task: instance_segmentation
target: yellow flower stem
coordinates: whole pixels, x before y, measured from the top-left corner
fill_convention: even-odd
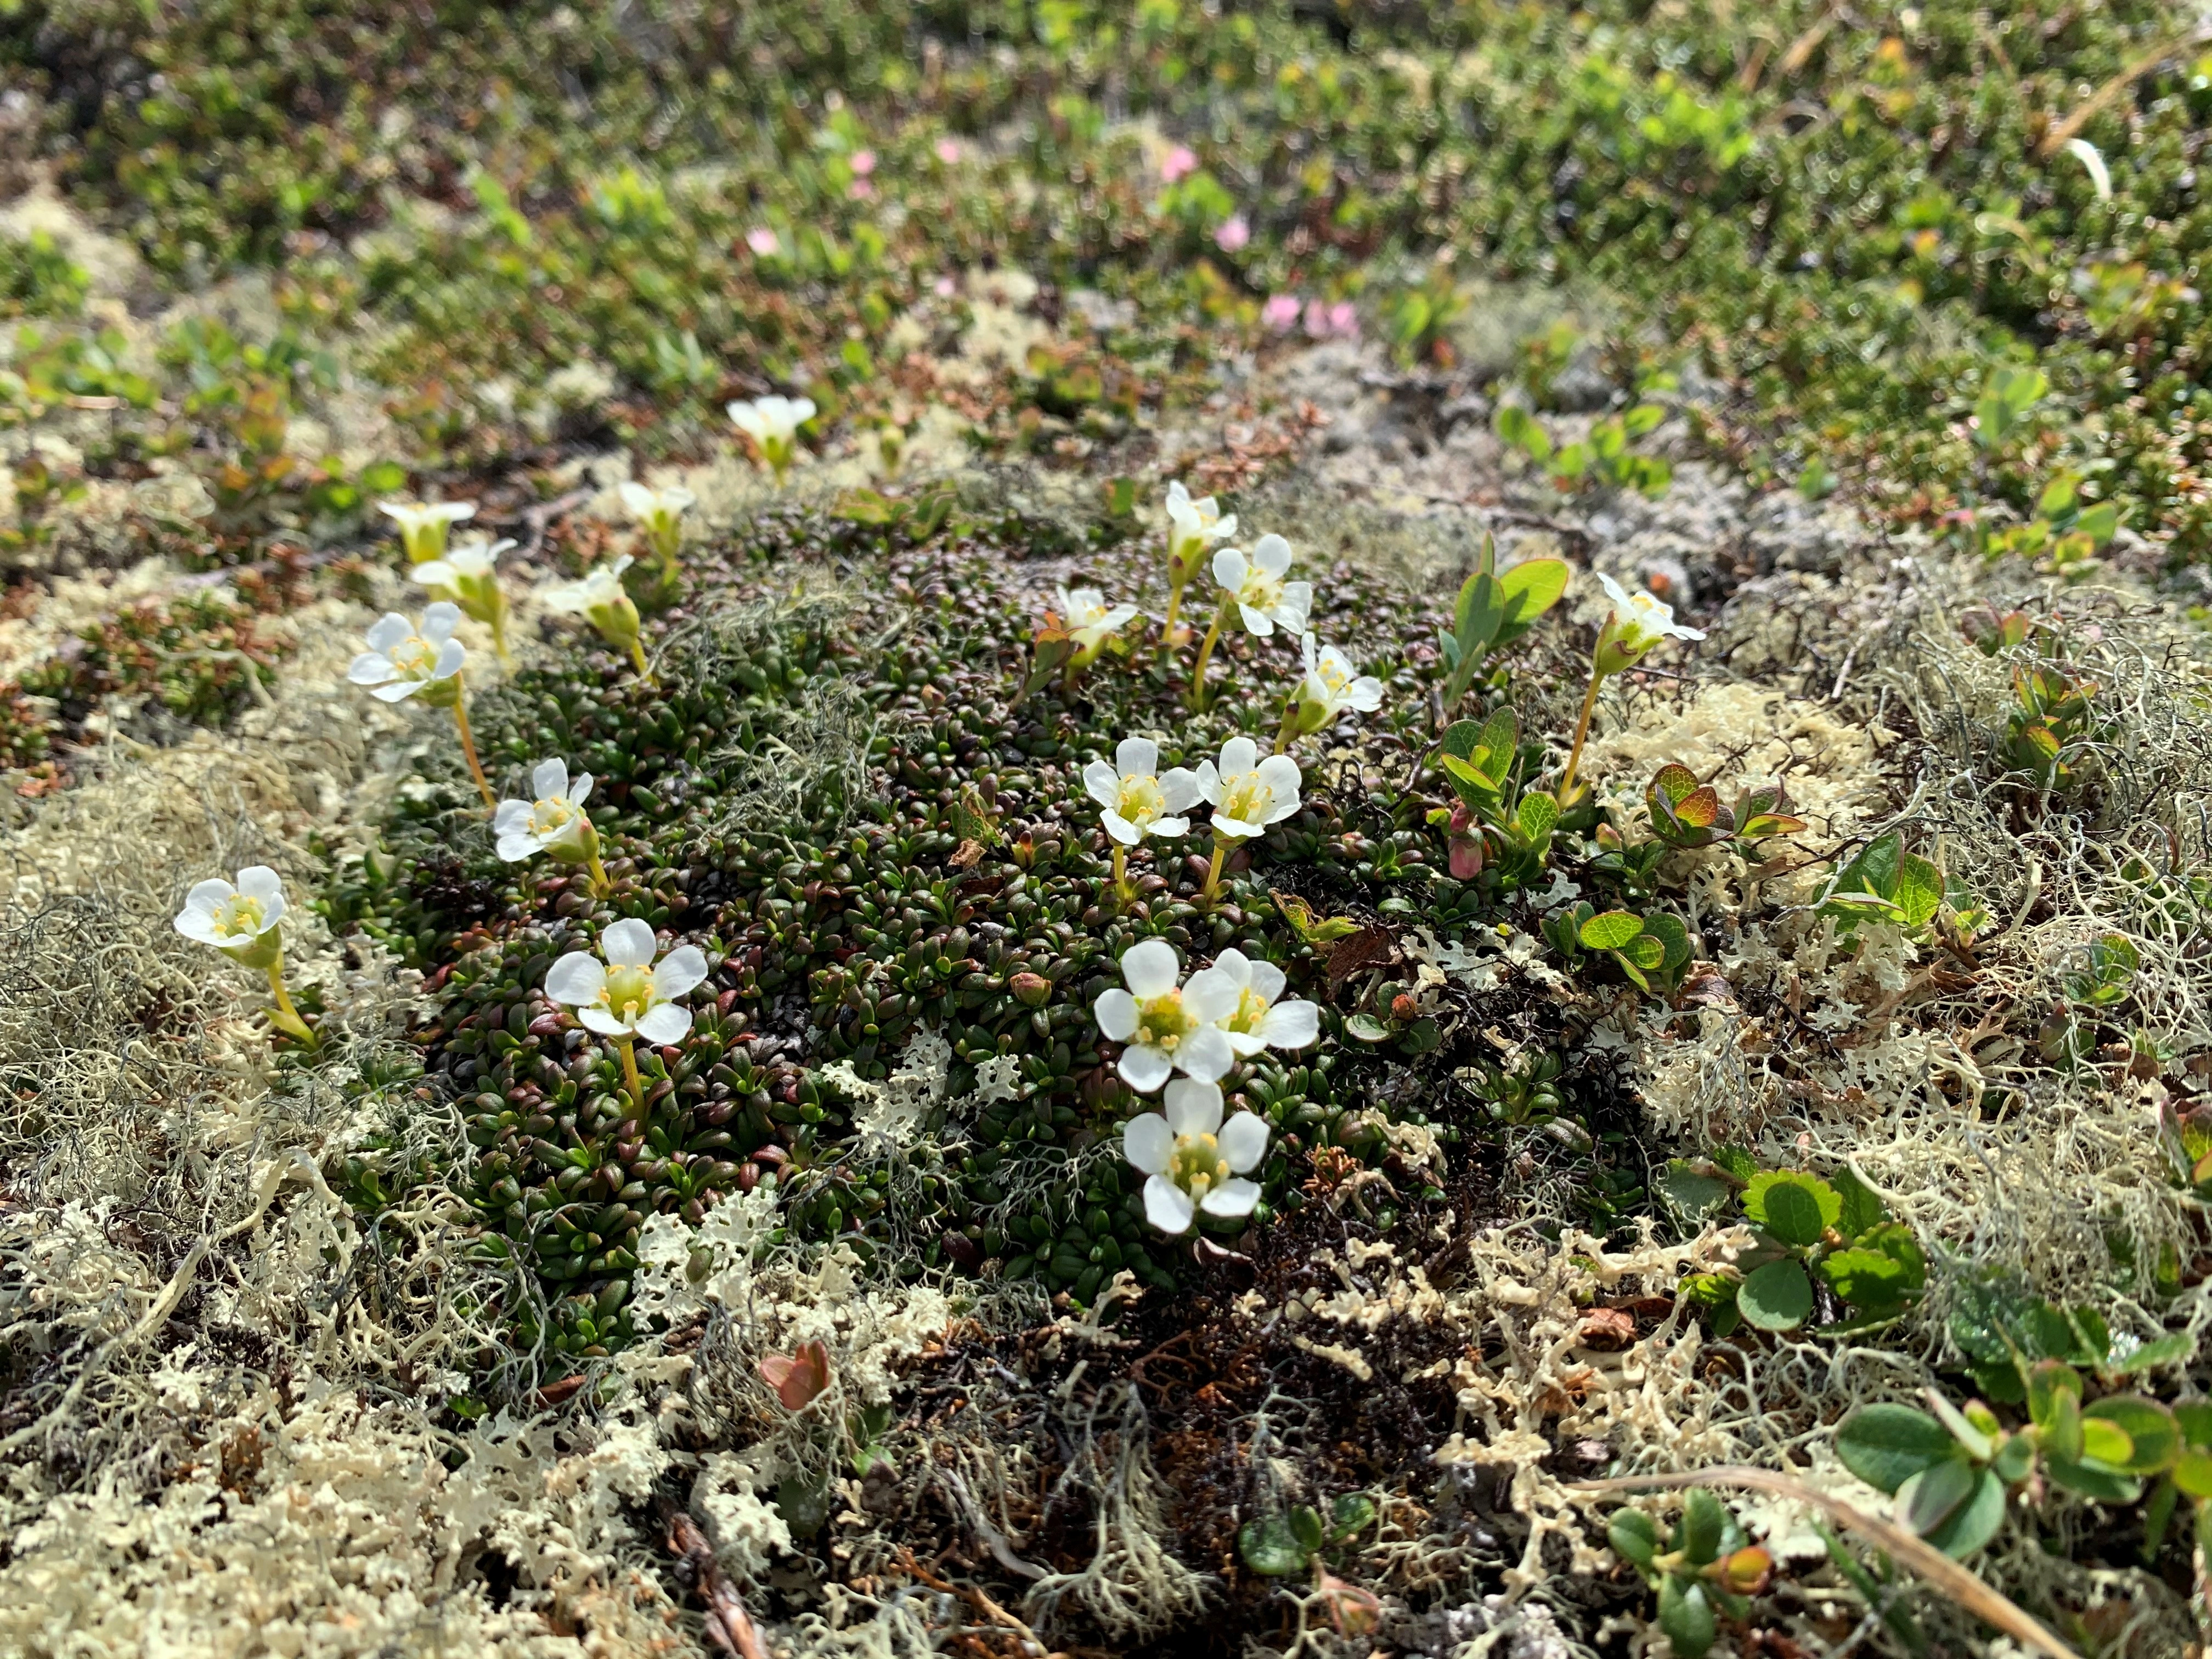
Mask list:
[[[1115,889],[1119,898],[1126,904],[1133,896],[1126,872],[1126,848],[1117,841],[1113,847],[1113,865]]]
[[[501,666],[511,671],[515,666],[507,640],[504,605],[494,613],[489,624],[492,635],[495,656]]]
[[[599,853],[594,850],[588,854],[587,867],[597,896],[605,897],[611,892],[611,883]]]
[[[1296,702],[1287,706],[1274,745],[1273,753],[1279,755],[1287,751],[1297,733],[1299,709]]]
[[[1194,711],[1202,712],[1206,707],[1205,680],[1208,664],[1232,600],[1232,596],[1225,594],[1202,641],[1193,675],[1192,707]]]
[[[1569,759],[1559,786],[1559,802],[1563,811],[1572,805],[1575,799],[1576,775],[1593,715],[1595,700],[1604,677],[1593,661],[1591,675],[1575,732]]]
[[[459,740],[465,759],[488,811],[496,813],[498,803],[480,763],[465,709],[465,693],[460,686],[457,675],[455,700],[453,704]]]
[[[1217,832],[1213,837],[1213,848],[1209,869],[1200,897],[1200,904],[1210,906],[1216,901],[1223,866],[1229,850],[1237,838],[1223,836]]]
[[[647,684],[657,685],[657,681],[651,670],[639,639],[634,635],[629,642],[629,648],[632,661],[639,675]]]
[[[625,1079],[638,1115],[642,1119],[646,1110],[645,1091],[635,1060],[633,1042],[630,1037],[626,1035],[614,1037],[622,1059]]]
[[[269,964],[265,971],[275,1006],[271,1017],[272,1024],[308,1048],[319,1047],[319,1039],[298,1013],[290,1000],[283,980],[282,960],[281,957]]]
[[[1165,662],[1173,653],[1175,636],[1185,584],[1171,580],[1167,610],[1159,643],[1159,654],[1161,661]]]

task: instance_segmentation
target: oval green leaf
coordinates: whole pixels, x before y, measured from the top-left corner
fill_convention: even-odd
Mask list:
[[[1778,1332],[1797,1328],[1811,1313],[1814,1301],[1813,1286],[1802,1266],[1792,1257],[1765,1264],[1747,1275],[1739,1288],[1737,1301],[1745,1320],[1760,1328]]]

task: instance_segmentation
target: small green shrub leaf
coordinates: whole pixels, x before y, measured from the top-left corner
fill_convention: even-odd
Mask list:
[[[1802,1264],[1793,1258],[1786,1258],[1764,1265],[1747,1274],[1738,1289],[1737,1304],[1746,1321],[1760,1328],[1778,1332],[1796,1328],[1811,1314],[1814,1300],[1813,1285]]]
[[[1886,1402],[1861,1407],[1846,1417],[1837,1429],[1835,1451],[1846,1468],[1881,1491],[1893,1493],[1910,1478],[1941,1460],[1961,1458],[1961,1449],[1950,1432],[1934,1418],[1913,1407]]]
[[[1784,1244],[1802,1249],[1820,1243],[1826,1229],[1837,1225],[1842,1213],[1842,1198],[1827,1182],[1800,1171],[1769,1171],[1755,1176],[1745,1190],[1742,1200],[1744,1213],[1750,1221]]]

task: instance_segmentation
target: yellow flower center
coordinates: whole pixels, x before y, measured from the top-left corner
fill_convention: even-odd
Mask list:
[[[439,649],[420,635],[410,635],[392,648],[389,655],[395,670],[403,678],[428,678],[434,673]]]
[[[1241,990],[1237,1006],[1234,1012],[1221,1023],[1228,1030],[1241,1035],[1249,1035],[1256,1032],[1270,1006],[1268,1000],[1260,996],[1247,986]]]
[[[599,999],[617,1019],[633,1024],[650,1009],[653,1002],[652,975],[647,969],[624,966],[610,971]]]
[[[1249,568],[1237,591],[1237,599],[1242,605],[1263,612],[1272,611],[1280,602],[1284,586],[1283,578],[1255,566]]]
[[[1316,672],[1322,684],[1332,696],[1342,692],[1350,683],[1352,678],[1347,670],[1333,659],[1325,657],[1319,661]]]
[[[223,902],[214,913],[211,924],[215,931],[227,938],[249,939],[257,935],[264,926],[265,907],[260,899],[240,893]]]
[[[1117,814],[1140,830],[1146,829],[1166,811],[1164,793],[1156,778],[1149,775],[1121,779],[1117,794],[1115,811]]]
[[[1273,793],[1255,769],[1225,781],[1218,811],[1218,814],[1251,824],[1263,822],[1273,805]]]
[[[1196,1029],[1196,1022],[1183,1009],[1181,991],[1170,991],[1139,1005],[1139,1024],[1133,1040],[1138,1046],[1156,1048],[1172,1054],[1184,1038]]]
[[[1211,1189],[1230,1179],[1232,1172],[1218,1152],[1217,1135],[1211,1133],[1178,1135],[1170,1162],[1169,1178],[1190,1194],[1194,1201],[1201,1201]]]
[[[539,838],[551,838],[574,821],[577,815],[576,808],[565,799],[555,797],[540,799],[534,803],[530,823],[531,832]]]

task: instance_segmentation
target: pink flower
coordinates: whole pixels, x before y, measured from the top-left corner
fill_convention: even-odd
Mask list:
[[[1176,145],[1170,150],[1161,164],[1161,175],[1164,182],[1172,184],[1197,169],[1199,161],[1195,153],[1187,146]]]
[[[1354,340],[1359,337],[1360,326],[1356,308],[1350,301],[1339,301],[1328,308],[1328,319],[1330,331],[1340,337]]]
[[[1317,298],[1308,301],[1304,312],[1304,325],[1306,334],[1316,340],[1327,338],[1329,333],[1328,307],[1322,300]]]
[[[939,139],[934,147],[934,153],[940,162],[948,167],[956,165],[963,159],[964,152],[960,143],[955,139],[948,137]]]
[[[941,299],[951,299],[957,293],[957,286],[953,277],[948,275],[939,276],[933,286],[933,293]]]
[[[765,227],[757,227],[747,233],[745,239],[746,246],[755,256],[764,258],[775,257],[781,252],[780,240],[773,230]]]
[[[1285,331],[1297,325],[1300,313],[1300,303],[1294,295],[1279,294],[1270,297],[1262,307],[1261,318],[1264,325],[1273,331]]]
[[[875,193],[872,182],[867,178],[855,178],[848,186],[848,198],[856,200],[865,200],[872,198]]]
[[[1215,232],[1214,239],[1222,251],[1233,253],[1243,248],[1250,240],[1250,230],[1247,222],[1242,215],[1236,215],[1223,222]]]
[[[854,153],[849,159],[849,165],[854,173],[861,178],[866,178],[872,174],[877,164],[877,157],[873,150],[864,149]]]

